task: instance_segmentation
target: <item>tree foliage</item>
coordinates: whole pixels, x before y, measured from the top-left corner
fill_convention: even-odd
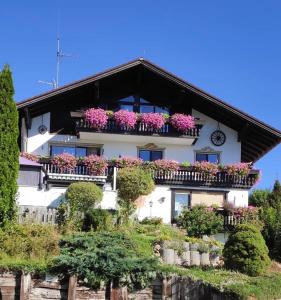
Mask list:
[[[15,214],[15,201],[17,190],[17,181],[19,164],[18,160],[19,156],[18,141],[19,130],[18,129],[18,114],[15,103],[13,99],[14,92],[12,76],[11,72],[7,64],[0,73],[0,225],[7,221],[12,220]]]
[[[140,289],[145,287],[155,276],[155,271],[157,264],[157,260],[152,257],[142,257],[133,241],[124,234],[119,232],[94,232],[77,234],[64,239],[60,242],[61,252],[54,262],[54,270],[62,275],[69,274],[75,275],[87,285],[91,287],[99,287],[104,282],[107,286],[113,284],[114,287],[127,286],[132,289]]]
[[[268,249],[262,236],[259,230],[253,225],[245,224],[241,224],[236,227],[234,231],[230,234],[229,238],[224,247],[223,254],[224,259],[226,268],[239,271],[247,274],[251,276],[257,276],[263,273],[270,264],[270,260],[268,254]]]
[[[268,199],[270,194],[271,193],[269,189],[255,189],[249,196],[249,204],[253,206],[260,207],[261,207],[267,204]]]
[[[223,217],[217,214],[214,210],[202,205],[196,205],[191,209],[187,209],[182,212],[178,219],[179,224],[186,229],[188,236],[195,237],[201,237],[204,235],[210,235],[215,234],[219,232],[223,229]]]
[[[154,182],[152,178],[150,173],[146,170],[136,167],[132,168],[124,168],[118,171],[117,177],[118,195],[119,199],[118,203],[120,207],[120,213],[125,221],[133,214],[136,208],[135,202],[138,197],[149,194],[153,191],[154,187]]]

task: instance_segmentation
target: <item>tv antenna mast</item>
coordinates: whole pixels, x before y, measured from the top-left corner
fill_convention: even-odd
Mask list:
[[[62,58],[69,57],[76,57],[76,56],[62,52],[61,48],[60,47],[60,39],[61,38],[57,37],[57,44],[56,61],[56,78],[51,81],[52,82],[48,81],[38,80],[38,83],[46,84],[52,86],[54,90],[55,89],[59,87],[59,81],[60,63]]]

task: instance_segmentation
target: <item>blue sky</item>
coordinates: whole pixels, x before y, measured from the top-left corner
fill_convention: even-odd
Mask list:
[[[133,1],[99,1],[91,0],[75,1],[71,0],[45,1],[19,1],[11,0],[1,4],[0,23],[0,66],[7,62],[12,67],[16,92],[15,99],[19,101],[49,90],[49,86],[37,84],[38,79],[49,81],[55,77],[56,51],[56,37],[59,28],[63,52],[75,54],[76,58],[66,58],[61,62],[60,84],[68,83],[138,57],[142,56],[239,108],[279,129],[281,128],[281,97],[279,92],[281,81],[281,0],[271,1],[238,0],[234,1],[217,0],[209,1],[190,1],[186,0],[176,1],[157,0]],[[263,179],[258,187],[271,187],[276,178],[281,179],[281,146],[279,145],[255,165],[262,169]]]

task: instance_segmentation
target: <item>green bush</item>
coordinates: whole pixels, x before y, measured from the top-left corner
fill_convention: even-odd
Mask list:
[[[147,217],[145,218],[141,221],[140,220],[140,224],[149,225],[155,225],[153,226],[161,225],[163,223],[163,219],[159,217],[156,217],[150,218]]]
[[[270,260],[268,254],[268,249],[262,236],[259,230],[253,225],[246,224],[242,224],[237,226],[234,231],[230,234],[229,238],[224,247],[223,254],[224,259],[226,268],[242,272],[251,276],[257,276],[265,272],[270,263]]]
[[[261,207],[267,204],[270,193],[270,190],[268,189],[255,189],[249,196],[249,204],[253,206]]]
[[[99,287],[104,282],[109,289],[112,283],[114,287],[127,286],[132,289],[140,289],[145,287],[156,275],[155,271],[157,264],[157,259],[150,257],[144,257],[140,255],[134,242],[123,233],[119,232],[91,232],[89,233],[82,233],[70,236],[62,240],[60,244],[61,248],[60,256],[54,260],[54,271],[58,273],[62,276],[66,274],[74,274],[85,284],[92,287]]]
[[[122,220],[126,222],[134,212],[136,208],[135,201],[141,196],[150,194],[154,188],[154,182],[152,178],[150,173],[146,170],[135,167],[130,168],[124,168],[118,171],[117,178],[118,196],[119,198],[118,203],[120,207],[120,215]]]
[[[6,257],[12,257],[16,259],[27,259],[32,260],[37,259],[47,259],[54,255],[57,255],[59,252],[58,242],[59,240],[59,236],[54,226],[48,225],[25,224],[21,225],[14,225],[10,224],[5,226],[4,228],[0,229],[0,258],[3,259]]]
[[[90,208],[94,208],[96,204],[102,201],[102,191],[100,187],[93,183],[83,182],[79,182],[77,183],[73,183],[67,188],[66,195],[66,202],[62,203],[59,211],[63,216],[62,212],[68,210],[68,222],[72,222],[74,227],[81,228],[81,224],[83,221],[84,215]]]
[[[201,237],[204,235],[212,235],[217,233],[223,230],[223,217],[217,214],[214,210],[202,205],[196,205],[190,209],[186,209],[182,212],[178,218],[179,225],[186,229],[188,236],[195,237]]]
[[[83,222],[83,230],[86,231],[94,230],[95,231],[110,231],[113,227],[115,223],[114,219],[115,211],[111,211],[103,209],[97,208],[99,209],[93,209],[94,208],[91,209],[85,213],[85,216]]]

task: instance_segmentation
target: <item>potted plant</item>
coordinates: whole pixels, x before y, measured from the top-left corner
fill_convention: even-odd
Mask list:
[[[91,127],[98,130],[103,129],[106,125],[108,120],[108,116],[105,110],[104,110],[100,108],[91,108],[87,110],[86,110],[84,114],[85,120],[88,121]]]

